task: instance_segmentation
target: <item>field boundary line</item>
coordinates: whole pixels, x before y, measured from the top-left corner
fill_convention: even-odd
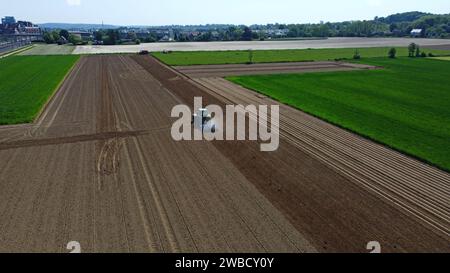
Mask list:
[[[35,47],[35,45],[31,45],[27,46],[13,50],[13,51],[5,53],[1,55],[0,54],[0,59],[15,55],[31,49]]]

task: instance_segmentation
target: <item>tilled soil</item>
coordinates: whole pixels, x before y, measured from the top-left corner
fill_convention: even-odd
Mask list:
[[[321,121],[291,108],[281,106],[281,132],[282,138],[279,150],[273,153],[260,153],[258,143],[234,142],[214,142],[215,147],[232,160],[236,167],[304,234],[321,251],[361,251],[360,246],[367,239],[381,242],[385,251],[447,251],[449,247],[449,212],[448,208],[450,177],[447,173],[440,171]],[[205,79],[189,79],[151,58],[133,57],[136,61],[149,71],[166,86],[191,106],[194,96],[202,96],[205,105],[210,104],[224,105],[229,104],[261,104],[268,105],[277,103],[247,90],[242,90],[222,79],[215,78],[210,85],[205,84]]]
[[[294,145],[304,150],[345,176],[401,207],[406,211],[413,214],[445,235],[449,229],[449,215],[448,204],[450,175],[445,172],[360,137],[299,111],[225,80],[221,78],[202,78],[195,81],[210,89],[212,94],[245,106],[250,104],[255,105],[268,105],[275,104],[281,107],[281,135]]]
[[[447,233],[398,205],[398,200],[412,202],[399,194],[399,190],[393,191],[394,200],[389,200],[335,166],[337,160],[333,153],[348,153],[347,149],[358,150],[361,145],[377,145],[360,139],[348,148],[342,145],[324,149],[319,134],[311,141],[319,143],[313,151],[299,134],[304,123],[310,122],[304,114],[282,107],[282,138],[279,151],[272,153],[261,153],[256,142],[175,142],[169,133],[174,120],[169,117],[172,107],[181,103],[192,105],[194,96],[202,96],[205,104],[250,103],[245,92],[230,98],[230,92],[220,91],[221,79],[208,87],[190,79],[148,56],[115,56],[83,56],[35,125],[0,127],[0,252],[68,252],[65,247],[69,241],[79,241],[84,252],[181,252],[367,252],[366,245],[368,241],[380,241],[384,252],[420,251],[449,252],[448,224]],[[428,184],[431,171],[413,161],[408,161],[409,167],[403,166],[402,176],[408,170]],[[439,173],[440,179],[430,181],[448,201],[448,174]],[[429,195],[431,186],[421,187],[415,182],[408,184],[412,191],[423,190],[425,201],[440,204],[437,195]],[[364,162],[364,158],[354,156],[352,160],[343,159],[342,166],[347,166],[349,161]],[[314,120],[315,125],[333,133],[333,128]],[[370,172],[376,165],[371,161],[364,164]],[[448,217],[448,203],[443,215]],[[286,122],[288,116],[294,120],[290,123]],[[385,185],[394,182],[381,180]]]
[[[0,252],[70,252],[65,248],[69,241],[79,241],[83,252],[316,252],[315,248],[240,172],[236,167],[209,142],[176,142],[171,139],[170,130],[173,121],[170,117],[171,107],[180,103],[178,98],[128,56],[93,56],[82,58],[36,124],[25,126],[11,126],[0,129]]]

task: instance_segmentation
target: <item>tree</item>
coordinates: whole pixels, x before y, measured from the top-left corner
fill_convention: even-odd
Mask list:
[[[257,40],[261,38],[258,32],[254,31],[252,33],[252,39]]]
[[[388,53],[389,58],[393,58],[392,59],[396,58],[396,54],[397,52],[395,48],[391,48]]]
[[[119,39],[119,32],[117,30],[109,29],[111,30],[107,30],[106,35],[103,39],[103,41],[105,45],[113,45],[117,44],[117,43]]]
[[[70,36],[69,32],[68,31],[63,29],[64,30],[60,30],[59,35],[63,37],[68,40],[69,40]]]
[[[361,56],[358,49],[356,49],[354,54],[353,59],[357,59],[355,60],[361,59]]]
[[[420,57],[420,48],[417,44],[416,49],[415,57],[416,55],[416,57]]]
[[[202,33],[201,35],[197,36],[195,40],[198,41],[211,41],[212,39],[212,34],[209,30],[208,32]]]
[[[391,23],[393,24],[390,24],[389,28],[390,32],[395,32],[393,31],[397,30],[398,26],[396,23]]]
[[[150,33],[149,36],[144,39],[144,42],[149,43],[153,43],[157,41],[157,40],[156,36],[152,33]]]
[[[127,34],[127,39],[129,39],[133,41],[135,41],[137,38],[137,36],[135,32],[133,31],[129,32]]]
[[[242,29],[235,26],[230,26],[232,27],[229,27],[225,34],[225,40],[235,40],[233,41],[241,40],[243,35],[243,31]]]
[[[246,63],[251,64],[253,64],[253,56],[254,58],[253,50],[251,49],[249,49],[248,54],[248,62]]]
[[[52,33],[48,32],[44,32],[43,37],[44,41],[48,44],[52,44],[56,42],[55,41],[53,37]]]
[[[94,32],[94,39],[97,41],[103,41],[104,32],[101,30]]]
[[[81,42],[81,38],[79,36],[75,35],[71,35],[73,34],[69,35],[69,39],[68,40],[71,44],[76,45],[77,45]]]
[[[327,24],[322,24],[320,25],[316,25],[318,26],[314,27],[312,32],[312,36],[317,37],[328,37],[330,32],[329,28]]]
[[[411,43],[408,47],[408,52],[409,52],[408,56],[410,57],[414,57],[414,53],[415,53],[417,46],[415,43]]]
[[[56,43],[61,37],[58,31],[55,30],[51,32],[51,34],[53,38],[53,39]]]
[[[242,37],[241,39],[245,41],[251,41],[252,39],[252,31],[249,27],[245,27],[244,30],[243,34],[242,32]]]
[[[389,17],[382,18],[378,18],[378,21],[390,24],[394,23],[407,22],[411,22],[419,19],[427,15],[428,15],[428,13],[416,12],[407,12],[403,13],[400,13],[388,16]]]

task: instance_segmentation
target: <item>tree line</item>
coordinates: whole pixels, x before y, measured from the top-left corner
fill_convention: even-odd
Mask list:
[[[48,44],[61,44],[70,43],[74,45],[84,44],[82,40],[79,36],[75,35],[69,33],[69,31],[62,29],[64,30],[60,30],[46,31],[43,34],[43,40]]]
[[[420,37],[427,38],[450,38],[450,14],[437,15],[419,12],[408,12],[391,15],[386,17],[377,17],[372,20],[360,21],[353,21],[333,23],[329,22],[316,24],[275,24],[246,26],[242,25],[217,25],[195,26],[179,26],[165,27],[173,32],[171,39],[178,42],[195,41],[238,41],[261,40],[276,38],[300,38],[331,37],[401,37],[410,36],[413,29],[421,29]],[[127,28],[119,28],[121,29],[99,30],[94,32],[94,40],[106,45],[112,45],[125,42],[139,43],[144,42],[155,42],[161,40],[164,35],[149,28],[149,33],[144,36],[136,37],[136,33],[131,29],[125,35]],[[57,43],[62,37],[72,43],[77,44],[81,43],[76,36],[71,35],[65,30],[44,32],[44,40],[48,43]]]
[[[374,20],[341,22],[337,23],[307,24],[300,24],[284,25],[280,26],[289,29],[288,37],[372,37],[376,36],[381,37],[401,37],[410,36],[412,29],[422,29],[421,37],[426,38],[450,38],[450,15],[436,15],[418,12],[408,12],[380,18],[376,17]]]
[[[295,38],[332,37],[403,37],[410,36],[413,29],[423,29],[419,37],[428,38],[450,38],[450,14],[440,15],[418,12],[406,12],[384,17],[377,17],[372,20],[358,21],[352,21],[333,23],[329,22],[316,24],[275,24],[263,25],[241,26],[229,26],[228,28],[214,29],[202,32],[201,35],[194,37],[184,34],[176,35],[175,40],[180,41],[208,41],[215,40],[226,41],[266,39],[273,38],[268,32],[268,30],[284,30],[285,35],[280,35],[280,37]]]

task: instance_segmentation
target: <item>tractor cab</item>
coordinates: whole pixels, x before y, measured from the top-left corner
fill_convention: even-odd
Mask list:
[[[204,108],[200,108],[193,116],[192,118],[192,122],[197,129],[202,130],[202,132],[206,132],[215,133],[216,131],[216,126],[213,121],[211,115],[208,110],[208,109]]]

